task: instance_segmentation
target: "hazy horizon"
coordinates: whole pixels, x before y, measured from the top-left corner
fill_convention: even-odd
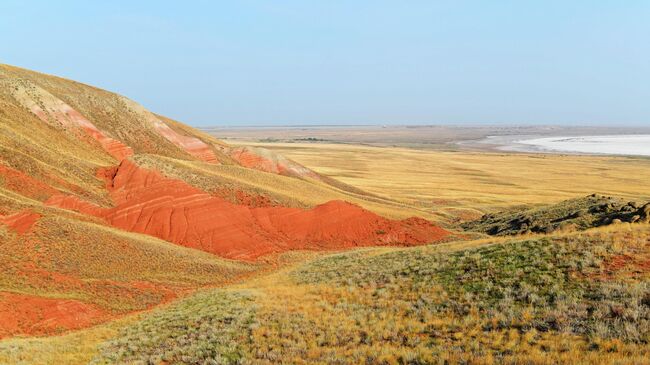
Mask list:
[[[645,38],[650,34],[650,3],[639,1],[620,2],[558,1],[533,2],[419,1],[404,3],[385,1],[333,2],[329,1],[268,3],[261,1],[221,2],[197,1],[190,6],[169,1],[114,2],[108,3],[25,1],[8,0],[0,3],[0,62],[72,79],[125,95],[157,112],[198,127],[334,125],[513,125],[650,126],[650,45]]]
[[[605,124],[571,123],[572,124],[514,123],[492,123],[488,122],[446,123],[372,123],[349,123],[343,124],[331,123],[315,124],[317,123],[305,124],[296,123],[290,124],[206,124],[196,125],[195,127],[200,129],[223,128],[281,128],[312,128],[327,127],[331,128],[360,127],[493,127],[497,128],[518,127],[526,127],[573,128],[616,129],[614,128],[627,129],[631,129],[650,130],[650,124],[643,123],[622,125],[614,123],[609,125]]]

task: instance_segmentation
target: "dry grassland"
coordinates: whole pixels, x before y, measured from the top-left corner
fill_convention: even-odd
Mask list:
[[[627,199],[645,201],[650,199],[650,159],[640,158],[543,154],[527,154],[472,152],[449,152],[386,147],[376,147],[340,144],[302,143],[267,143],[241,142],[272,149],[318,172],[378,195],[387,197],[431,211],[444,211],[460,216],[466,210],[492,211],[523,204],[537,204],[554,203],[567,199],[594,193],[619,196]]]

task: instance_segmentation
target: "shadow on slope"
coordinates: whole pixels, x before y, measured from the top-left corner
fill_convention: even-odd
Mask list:
[[[586,197],[569,200],[556,204],[533,208],[515,209],[498,213],[484,215],[481,219],[463,224],[463,229],[499,236],[536,233],[550,233],[556,231],[562,231],[583,230],[595,227],[625,222],[632,223],[650,223],[650,203],[642,204],[635,202],[627,202],[620,199],[593,194]]]

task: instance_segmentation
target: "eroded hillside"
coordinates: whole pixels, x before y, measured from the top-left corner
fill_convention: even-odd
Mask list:
[[[129,98],[80,83],[0,64],[0,251],[3,257],[0,263],[0,338],[23,334],[46,335],[96,324],[130,312],[146,309],[200,288],[235,281],[269,266],[269,261],[260,258],[295,249],[327,250],[376,245],[420,245],[450,239],[450,232],[416,215],[431,216],[390,200],[377,197],[321,175],[297,163],[265,149],[233,147],[178,122],[153,113]],[[27,302],[30,309],[18,310]]]

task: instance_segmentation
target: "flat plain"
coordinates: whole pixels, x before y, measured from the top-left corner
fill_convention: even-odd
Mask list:
[[[442,151],[438,150],[344,144],[318,143],[267,143],[251,141],[236,141],[243,144],[254,145],[274,150],[323,174],[378,195],[388,197],[424,210],[454,216],[474,215],[524,204],[547,204],[594,193],[617,196],[642,201],[650,200],[650,159],[640,157],[583,156],[578,155],[509,153],[486,151]]]

